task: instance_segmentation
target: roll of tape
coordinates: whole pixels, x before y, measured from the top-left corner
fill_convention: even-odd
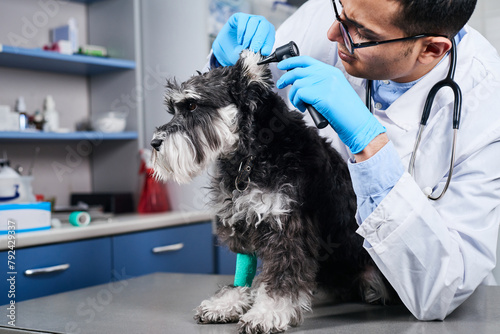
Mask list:
[[[72,225],[77,227],[86,226],[90,223],[91,219],[90,215],[86,212],[82,211],[76,211],[71,213],[69,217],[69,221]]]

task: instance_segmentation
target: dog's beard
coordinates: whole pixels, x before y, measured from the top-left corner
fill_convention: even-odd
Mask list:
[[[179,183],[188,183],[194,175],[198,172],[195,161],[195,148],[193,143],[186,133],[176,132],[165,138],[159,152],[153,149],[153,157],[154,175],[157,179],[164,180],[169,180],[171,179]]]
[[[216,140],[209,140],[200,125],[189,133],[184,130],[177,131],[167,135],[164,132],[155,134],[155,138],[164,140],[159,151],[153,150],[153,157],[154,175],[157,179],[166,180],[173,180],[178,183],[183,184],[188,183],[203,171],[222,154],[226,154],[234,150],[239,138],[237,132],[236,116],[237,110],[235,106],[231,105],[220,109],[218,111],[220,117],[215,118],[210,125],[217,138]],[[197,152],[202,152],[203,156],[199,157]],[[190,136],[195,136],[197,140],[192,140]],[[214,146],[214,142],[219,143]]]

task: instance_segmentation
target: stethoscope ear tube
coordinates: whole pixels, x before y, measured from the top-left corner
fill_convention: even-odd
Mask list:
[[[456,150],[457,135],[460,123],[462,103],[462,94],[459,85],[454,81],[454,77],[457,60],[457,53],[455,39],[451,39],[452,47],[450,53],[450,67],[446,78],[435,84],[431,89],[426,99],[418,131],[417,136],[411,156],[408,168],[408,173],[414,178],[416,155],[422,138],[422,134],[424,130],[431,112],[433,102],[436,95],[441,88],[448,87],[452,90],[454,95],[453,116],[452,122],[453,132],[452,148],[449,168],[446,182],[444,187],[439,196],[428,195],[428,198],[432,200],[437,200],[443,197],[449,186],[453,174]],[[371,110],[371,88],[372,82],[368,79],[366,95],[368,108]]]
[[[458,130],[459,128],[461,116],[462,100],[462,95],[460,87],[455,82],[455,86],[451,87],[454,93],[455,97],[454,103],[453,122],[453,129]]]
[[[456,67],[456,59],[457,57],[456,44],[453,38],[451,39],[452,45],[450,60],[450,68],[447,77],[432,87],[429,93],[425,103],[415,145],[412,153],[408,170],[410,175],[414,176],[415,164],[416,156],[422,135],[424,129],[428,120],[434,99],[439,90],[444,87],[448,87],[452,89],[454,95],[453,118],[452,122],[453,130],[453,136],[450,163],[447,179],[444,188],[438,196],[427,195],[430,200],[437,200],[443,197],[447,190],[453,174],[456,150],[456,144],[461,115],[462,97],[461,89],[454,80],[454,76]]]
[[[433,102],[436,95],[441,88],[448,87],[453,90],[454,96],[453,121],[453,129],[458,129],[459,127],[461,115],[462,95],[461,90],[457,83],[454,81],[454,77],[456,65],[456,45],[454,39],[451,39],[452,47],[450,57],[450,68],[446,78],[440,81],[433,86],[430,91],[427,97],[422,115],[420,124],[425,126],[429,117]]]

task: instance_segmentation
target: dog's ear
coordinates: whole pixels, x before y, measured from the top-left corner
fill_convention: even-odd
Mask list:
[[[261,53],[255,53],[249,50],[243,50],[240,55],[240,57],[234,67],[240,75],[240,82],[245,82],[249,87],[255,84],[262,86],[261,88],[267,89],[271,89],[273,84],[271,72],[267,64],[263,65],[256,65],[262,58]]]
[[[179,85],[175,79],[176,78],[171,78],[173,79],[167,79],[165,86],[165,90],[166,90],[164,97],[164,104],[166,108],[168,113],[173,115],[175,110],[174,105],[174,101],[172,98],[172,96],[174,92],[179,90]]]

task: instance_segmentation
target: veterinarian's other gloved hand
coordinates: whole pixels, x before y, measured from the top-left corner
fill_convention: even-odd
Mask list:
[[[252,15],[241,13],[237,13],[232,15],[223,27],[217,36],[212,46],[213,53],[220,64],[224,66],[230,66],[236,63],[242,50],[249,49],[255,52],[261,52],[262,56],[267,56],[271,53],[275,40],[275,27],[262,16]]]
[[[341,139],[349,148],[353,154],[359,153],[378,135],[386,131],[384,127],[379,123],[366,107],[340,70],[334,67],[307,56],[299,56],[286,59],[277,64],[280,70],[290,70],[277,81],[277,86],[280,90],[288,85],[292,85],[289,94],[290,101],[303,113],[306,109],[305,104],[311,105],[326,118]]]

